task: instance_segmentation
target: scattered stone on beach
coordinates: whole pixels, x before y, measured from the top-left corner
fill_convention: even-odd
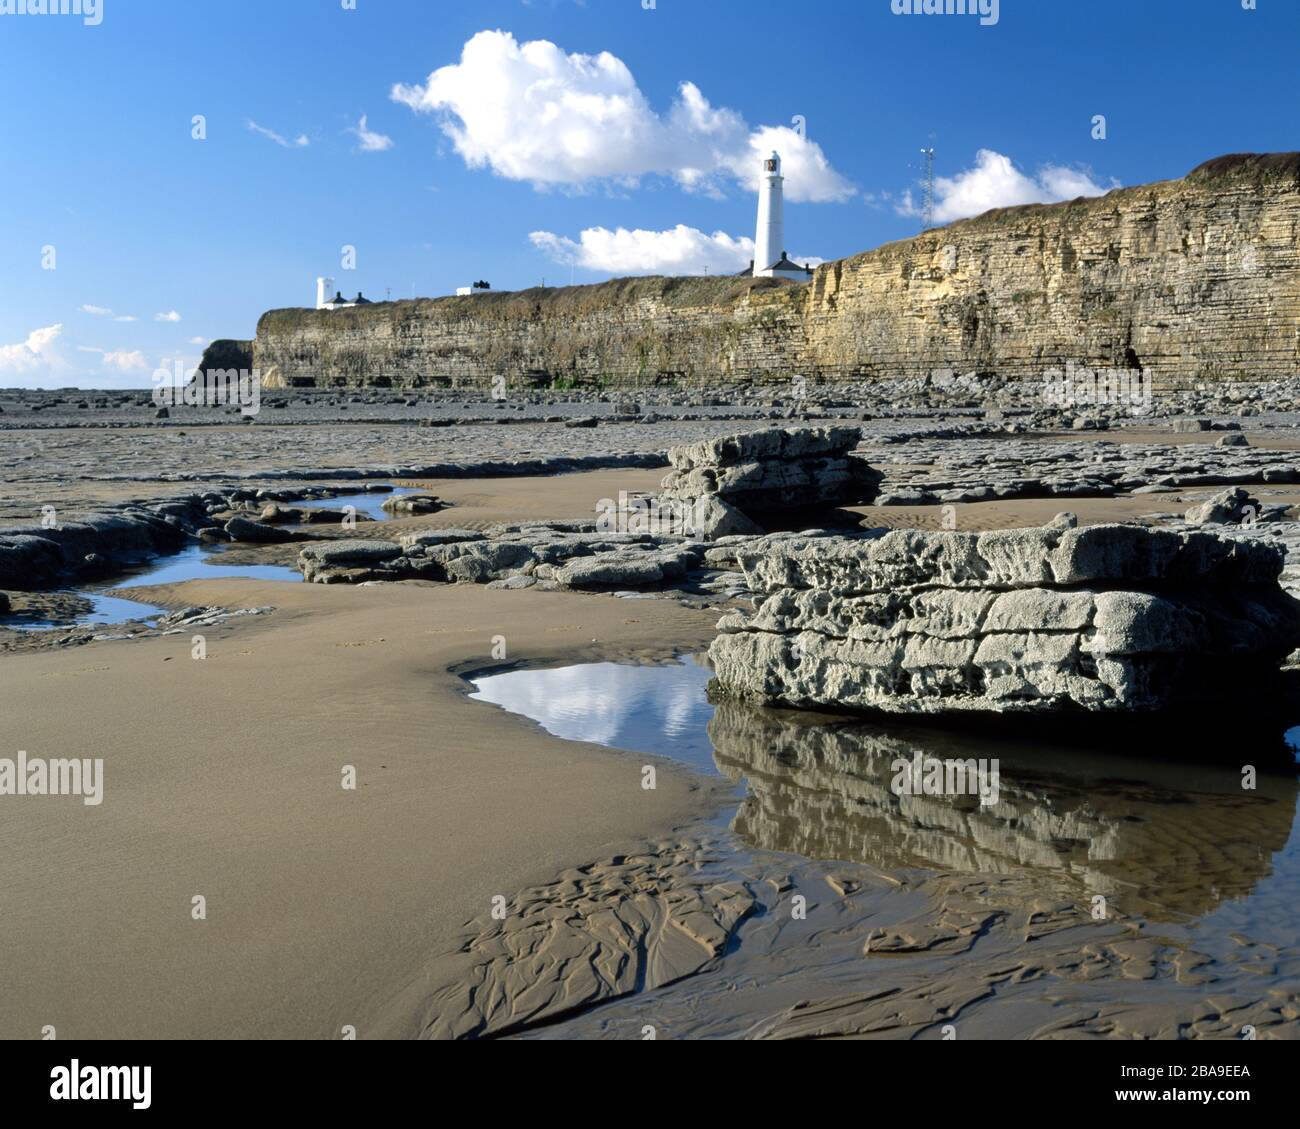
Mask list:
[[[274,525],[297,524],[302,522],[305,518],[306,510],[300,508],[283,506],[277,503],[269,503],[260,513],[257,520],[264,524]]]
[[[270,614],[275,611],[274,607],[267,606],[251,608],[230,609],[219,606],[193,606],[166,614],[157,620],[148,634],[176,634],[192,628],[217,626],[232,619]]]
[[[344,540],[315,543],[304,548],[299,555],[299,567],[307,582],[331,583],[349,580],[383,578],[358,575],[374,568],[381,569],[386,564],[402,557],[401,546],[381,540]]]
[[[410,494],[406,495],[395,495],[385,500],[381,507],[385,512],[395,515],[407,516],[433,514],[445,508],[446,504],[435,496],[424,494]]]
[[[357,583],[411,580],[491,584],[526,576],[543,586],[599,591],[661,589],[692,584],[730,596],[748,594],[741,575],[733,571],[729,580],[719,579],[735,567],[735,556],[743,546],[761,553],[770,545],[805,544],[831,535],[824,530],[726,537],[711,547],[702,541],[677,535],[603,531],[594,521],[560,521],[493,525],[485,530],[439,529],[403,533],[397,543],[381,540],[315,542],[300,551],[298,566],[310,583]]]
[[[724,615],[710,653],[721,695],[810,708],[829,707],[914,715],[977,711],[1006,713],[1154,711],[1181,703],[1238,702],[1244,686],[1254,695],[1300,640],[1300,604],[1278,586],[1284,554],[1260,541],[1223,539],[1211,534],[1108,524],[1080,529],[1055,526],[978,533],[893,531],[874,537],[738,554],[750,588],[759,593],[756,610]]]
[[[1212,524],[1239,524],[1251,520],[1258,520],[1261,512],[1260,502],[1240,486],[1222,492],[1200,505],[1193,507],[1186,512],[1185,519],[1189,524],[1197,525]]]
[[[224,531],[233,541],[250,543],[271,544],[293,541],[298,539],[298,535],[289,530],[242,517],[236,516],[228,521],[224,527]]]
[[[713,541],[730,536],[755,536],[763,534],[762,528],[733,505],[714,494],[704,494],[688,503],[688,528],[702,540]]]

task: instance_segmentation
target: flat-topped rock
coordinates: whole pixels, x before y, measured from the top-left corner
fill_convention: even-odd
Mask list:
[[[89,513],[74,521],[58,521],[50,525],[34,524],[0,529],[0,583],[15,589],[38,589],[69,578],[107,573],[117,566],[179,549],[187,539],[183,517],[196,518],[201,511],[187,503],[150,509],[134,508],[118,513]]]
[[[853,427],[814,427],[789,429],[773,428],[719,438],[668,450],[668,458],[674,469],[663,481],[660,499],[680,503],[690,511],[694,534],[706,539],[742,532],[755,532],[773,519],[796,510],[869,504],[875,497],[882,477],[865,460],[849,454],[861,441],[860,429]]]
[[[709,440],[673,448],[668,451],[669,461],[674,468],[685,469],[707,466],[719,467],[772,459],[792,460],[827,455],[842,455],[856,448],[861,440],[861,430],[855,427],[840,426],[785,429],[771,428]]]
[[[1062,525],[976,534],[897,531],[866,540],[833,539],[805,547],[773,545],[761,553],[736,553],[750,588],[759,594],[754,612],[725,615],[710,653],[721,695],[774,704],[906,714],[1153,711],[1181,704],[1235,708],[1243,693],[1255,694],[1300,640],[1300,604],[1279,587],[1283,554],[1272,545],[1202,533],[1117,525],[1076,529]]]
[[[1200,586],[1271,584],[1281,574],[1282,556],[1274,547],[1256,542],[1227,540],[1208,532],[1166,530],[1119,524],[1073,528],[1053,526],[980,532],[891,531],[871,540],[837,540],[758,554],[737,553],[737,559],[756,592],[773,592],[787,588],[823,590],[840,593],[886,592],[909,586],[994,589],[1051,586],[1191,583]]]

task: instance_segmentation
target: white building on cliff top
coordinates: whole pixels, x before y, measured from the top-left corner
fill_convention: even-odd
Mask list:
[[[359,291],[355,299],[345,299],[339,290],[332,298],[328,294],[329,289],[334,288],[335,282],[334,278],[318,277],[317,284],[316,310],[333,310],[371,304],[370,300],[365,299]]]
[[[810,282],[813,271],[793,262],[788,258],[785,247],[783,208],[783,181],[779,154],[774,151],[763,165],[763,175],[760,182],[755,243],[755,257],[750,273],[756,277],[778,277],[800,282]]]

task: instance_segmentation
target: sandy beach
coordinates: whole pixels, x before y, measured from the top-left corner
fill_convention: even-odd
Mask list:
[[[487,909],[491,898],[669,828],[707,810],[708,789],[665,761],[653,793],[641,789],[639,759],[549,738],[530,722],[469,701],[455,669],[494,666],[492,636],[505,635],[511,662],[657,657],[708,640],[712,617],[657,602],[632,604],[556,594],[521,605],[517,593],[429,587],[350,589],[211,581],[194,583],[175,598],[239,606],[276,605],[273,618],[213,634],[206,661],[192,661],[187,635],[0,660],[2,743],[45,756],[92,755],[104,758],[106,803],[90,809],[74,797],[7,803],[2,845],[8,908],[0,925],[5,952],[0,1037],[27,1038],[53,1024],[63,1038],[338,1037],[346,1023],[368,1038],[415,1035],[415,1013],[399,1001],[419,988],[426,959],[455,943],[465,922]],[[194,895],[207,898],[207,920],[190,917]],[[358,789],[340,787],[347,764],[356,766]]]
[[[192,658],[192,632],[55,647],[56,634],[0,658],[0,742],[33,755],[103,757],[105,803],[88,808],[77,797],[7,800],[2,876],[13,907],[0,922],[6,952],[0,1036],[23,1039],[51,1024],[62,1037],[167,1038],[436,1038],[505,1033],[631,1038],[648,1021],[685,1034],[792,1036],[862,1033],[923,1037],[941,1016],[962,1013],[979,1038],[1116,1031],[1156,1038],[1194,1020],[1198,985],[1213,983],[1238,1012],[1273,1027],[1296,1005],[1241,997],[1243,972],[1226,962],[1210,980],[1191,970],[1159,995],[1129,1004],[1122,986],[1144,962],[1178,958],[1186,943],[1152,947],[1121,922],[1097,934],[1078,920],[1080,893],[1066,874],[1022,872],[1006,858],[991,865],[998,878],[928,871],[889,855],[897,829],[883,830],[882,850],[856,861],[845,841],[853,803],[819,831],[827,847],[788,844],[741,809],[727,838],[735,779],[767,780],[771,751],[800,748],[795,732],[713,734],[720,775],[702,776],[675,761],[551,737],[532,720],[469,699],[466,673],[600,662],[658,662],[708,647],[720,610],[691,599],[622,599],[572,592],[521,592],[423,582],[359,586],[203,579],[130,591],[159,605],[275,609],[204,630],[207,658]],[[588,516],[598,498],[655,488],[660,471],[616,469],[555,477],[398,481],[446,499],[443,513],[360,526],[364,537]],[[1072,501],[1082,524],[1135,519],[1203,495],[1195,489],[1166,494]],[[1049,520],[1060,499],[963,504],[962,525],[994,529]],[[804,789],[827,789],[824,803],[842,804],[834,774],[783,785],[780,772],[759,794],[807,829]],[[779,919],[791,888],[810,891],[834,923],[811,933],[746,923]],[[858,509],[866,523],[933,529],[938,512],[933,506]],[[1203,844],[1193,871],[1209,875],[1233,865],[1227,825]],[[863,929],[879,951],[913,955],[859,978]],[[241,548],[239,559],[292,562],[293,545]],[[1043,969],[1073,989],[1055,1006],[1034,986]],[[1133,850],[1147,868],[1167,866],[1157,838]],[[954,965],[972,929],[986,935],[977,954]],[[803,1000],[832,990],[834,1000],[805,1013]],[[614,961],[589,982],[573,969]],[[657,766],[657,788],[641,788],[646,763]],[[971,828],[986,847],[1006,830]],[[764,990],[727,992],[733,975]],[[725,956],[740,929],[748,939],[742,954]],[[511,906],[505,924],[492,917],[495,898]],[[946,985],[940,998],[923,989],[936,976]],[[1266,822],[1259,833],[1280,847],[1277,828]],[[356,790],[342,787],[346,766],[356,769]],[[206,919],[192,916],[194,896],[205,898]],[[1296,501],[1283,486],[1269,500]]]

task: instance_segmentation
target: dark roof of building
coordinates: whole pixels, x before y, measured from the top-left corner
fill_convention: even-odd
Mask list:
[[[802,272],[810,275],[813,273],[811,269],[792,262],[783,252],[782,258],[768,269],[786,271]]]

